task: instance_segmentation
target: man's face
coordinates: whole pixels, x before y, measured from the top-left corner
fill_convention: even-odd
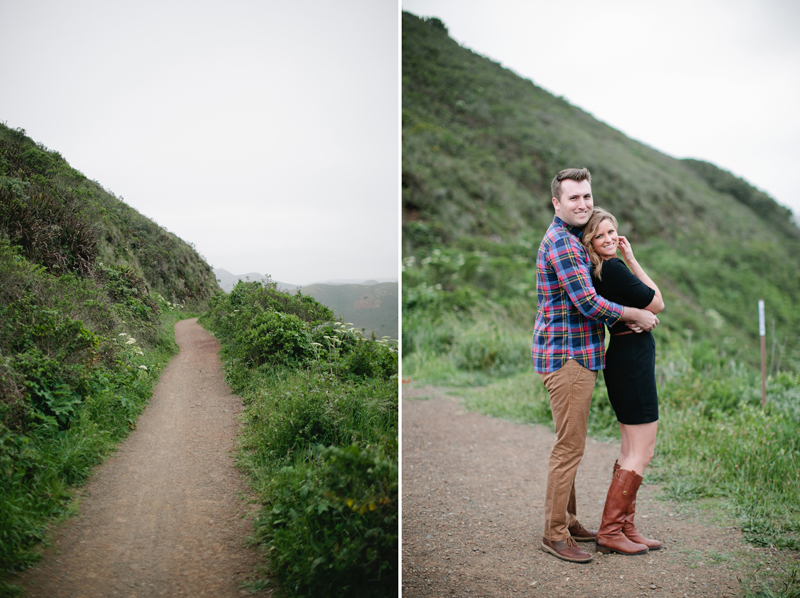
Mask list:
[[[593,200],[590,183],[586,180],[578,182],[570,179],[567,179],[561,182],[561,197],[552,199],[555,210],[555,214],[565,223],[571,226],[582,228],[588,221],[592,213],[593,207]]]

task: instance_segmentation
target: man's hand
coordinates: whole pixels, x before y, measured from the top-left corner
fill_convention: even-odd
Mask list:
[[[625,311],[621,319],[635,332],[651,331],[659,324],[659,320],[656,315],[649,311],[630,307],[625,307]]]

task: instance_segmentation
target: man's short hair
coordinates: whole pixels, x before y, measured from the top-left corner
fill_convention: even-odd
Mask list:
[[[591,174],[587,168],[569,168],[561,171],[553,178],[551,185],[552,197],[560,200],[561,190],[561,182],[566,179],[569,179],[578,182],[585,180],[591,184]]]

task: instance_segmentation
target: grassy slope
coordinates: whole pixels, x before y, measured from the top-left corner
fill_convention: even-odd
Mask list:
[[[204,301],[220,289],[210,267],[192,246],[139,213],[78,171],[70,167],[61,155],[30,139],[20,130],[14,130],[0,124],[0,179],[3,187],[12,190],[15,196],[44,194],[57,197],[59,202],[70,207],[89,231],[96,244],[95,261],[129,267],[142,277],[151,291],[158,292],[171,302]],[[20,242],[12,233],[12,241]]]
[[[769,319],[773,319],[781,341],[787,337],[785,366],[800,370],[800,315],[791,307],[800,301],[800,279],[793,265],[800,245],[800,230],[789,221],[790,212],[736,177],[703,162],[675,160],[633,140],[495,63],[461,47],[440,28],[406,13],[403,17],[403,256],[423,260],[436,248],[456,248],[470,256],[481,255],[474,269],[493,270],[496,274],[478,272],[459,283],[440,276],[427,282],[443,284],[445,293],[466,282],[481,295],[508,305],[516,298],[528,305],[531,318],[535,312],[535,282],[530,267],[544,229],[552,218],[549,183],[556,171],[569,166],[586,166],[592,171],[595,202],[617,214],[621,231],[633,240],[639,259],[651,269],[669,304],[663,327],[682,336],[686,331],[719,344],[728,336],[737,348],[757,347],[755,313],[758,299],[766,299]],[[417,285],[419,272],[407,272],[404,282]]]

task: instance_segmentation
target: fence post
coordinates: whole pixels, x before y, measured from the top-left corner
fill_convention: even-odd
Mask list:
[[[761,352],[761,365],[762,387],[762,392],[761,403],[763,409],[766,401],[766,355],[765,332],[765,324],[764,301],[760,299],[758,304],[759,312],[759,328]]]

